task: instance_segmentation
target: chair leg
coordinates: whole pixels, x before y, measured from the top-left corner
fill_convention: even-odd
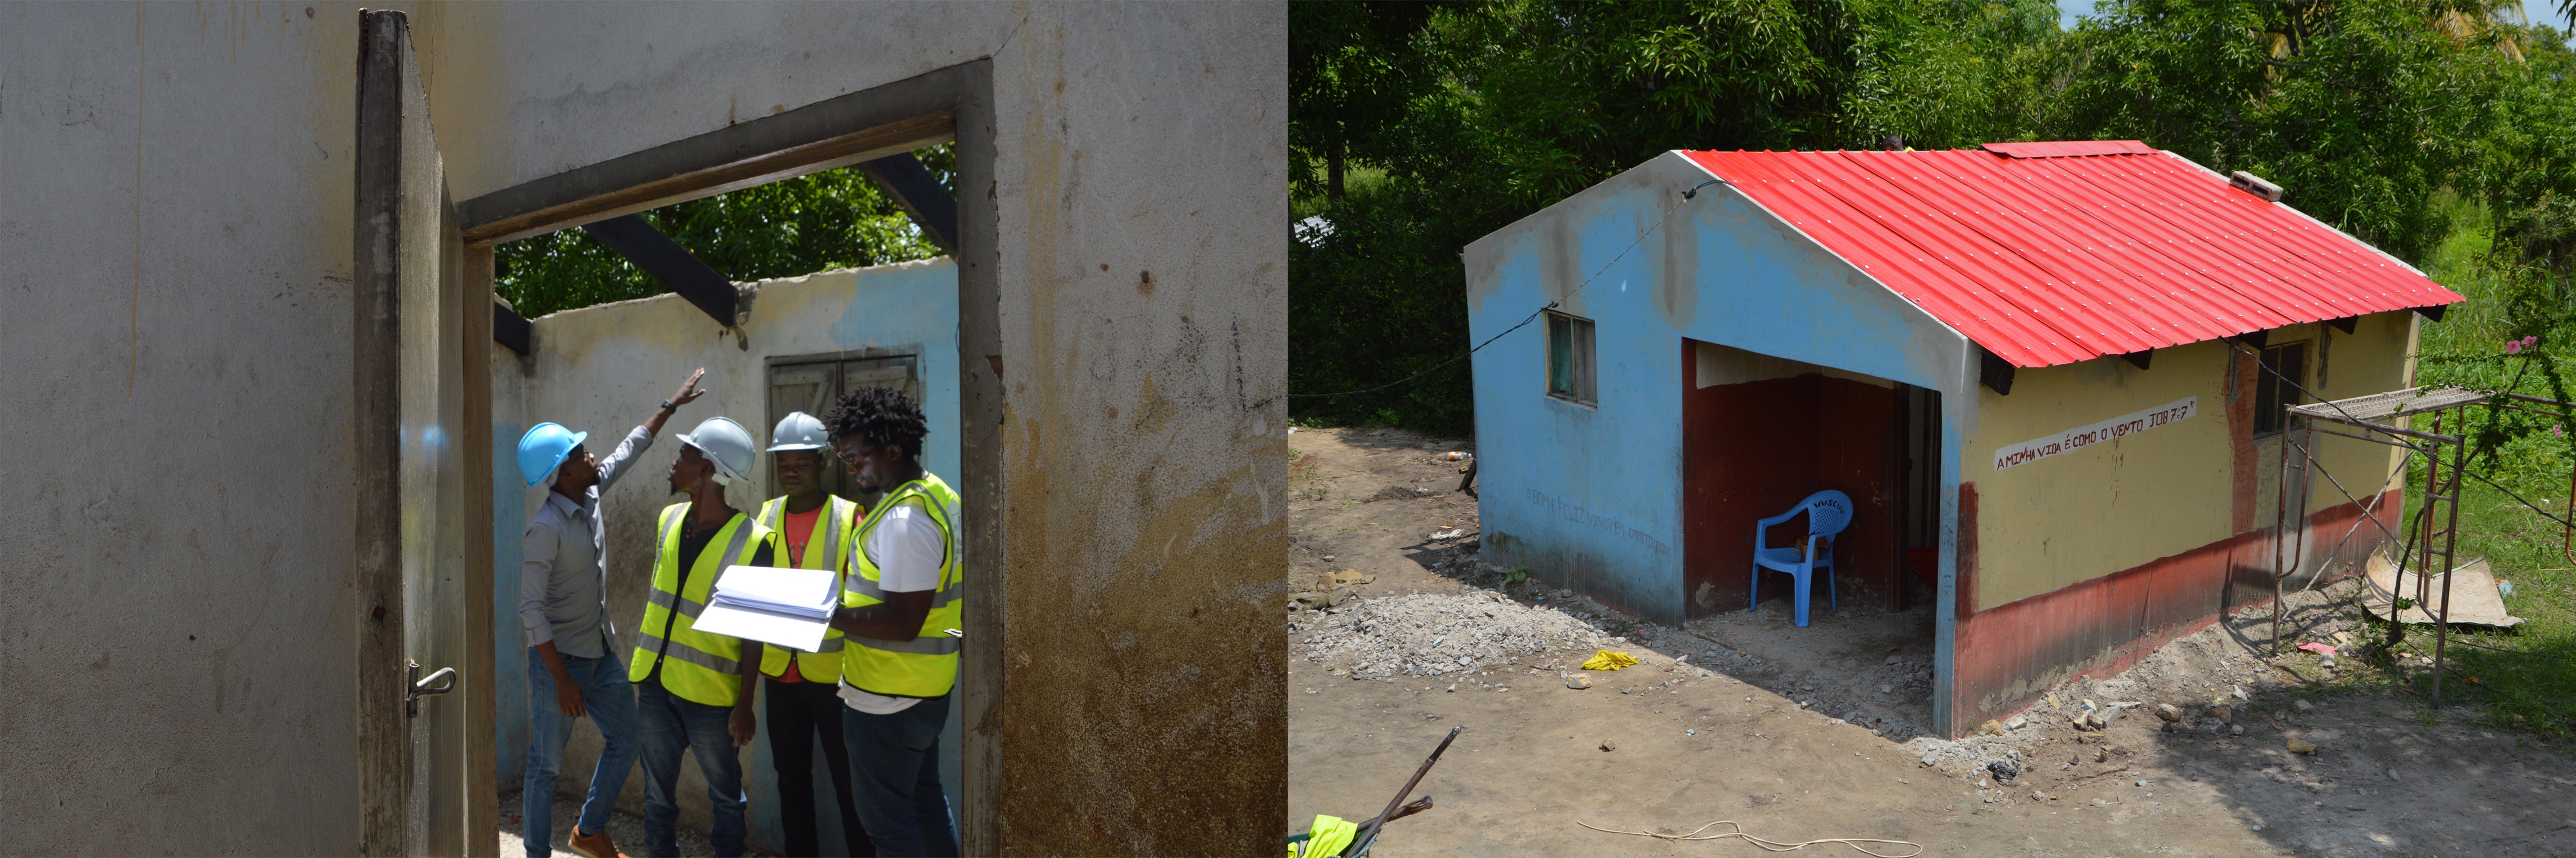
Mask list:
[[[1807,574],[1791,573],[1795,582],[1794,615],[1795,626],[1803,628],[1809,626],[1809,606],[1810,602],[1809,587],[1811,579]]]
[[[1822,567],[1829,583],[1829,599],[1831,599],[1832,609],[1838,613],[1838,587],[1835,579],[1834,568],[1830,563]]]
[[[1752,566],[1750,595],[1748,603],[1748,612],[1758,609],[1758,597],[1759,579],[1763,568],[1757,563]]]

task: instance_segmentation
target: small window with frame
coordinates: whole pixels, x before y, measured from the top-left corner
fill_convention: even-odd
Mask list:
[[[2260,353],[2260,365],[2257,370],[2254,434],[2263,435],[2279,432],[2286,428],[2299,428],[2300,423],[2289,418],[2285,409],[2305,403],[2299,389],[2307,384],[2307,360],[2308,342],[2297,342],[2264,348]]]
[[[1586,405],[1597,405],[1594,321],[1550,311],[1547,315],[1548,345],[1548,393],[1550,397]]]

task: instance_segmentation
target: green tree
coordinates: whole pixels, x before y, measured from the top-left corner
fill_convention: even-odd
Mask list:
[[[667,206],[642,213],[644,219],[729,279],[739,282],[930,258],[941,252],[864,173],[853,165]],[[557,311],[663,294],[667,288],[580,229],[568,229],[500,245],[495,253],[495,288],[521,315],[532,318]],[[950,192],[955,193],[953,147],[944,143],[915,153]]]
[[[2129,0],[2108,4],[2052,47],[2040,72],[2064,83],[2036,92],[2034,135],[2062,139],[2137,138],[2221,172],[2247,170],[2282,185],[2286,203],[2409,261],[2421,261],[2451,230],[2433,192],[2460,177],[2484,132],[2483,111],[2521,55],[2517,29],[2497,21],[2496,3],[2437,0],[2298,0],[2234,3]]]
[[[1292,415],[1309,421],[1393,423],[1439,433],[1466,433],[1474,417],[1467,365],[1464,284],[1456,256],[1466,243],[1668,149],[1876,147],[1889,134],[1923,145],[1973,145],[2027,117],[2013,94],[2033,88],[2023,61],[2056,34],[2054,9],[2045,2],[1708,0],[1694,3],[1615,4],[1536,0],[1498,0],[1431,7],[1301,3],[1291,5],[1291,170],[1295,217],[1320,217],[1329,230],[1302,230],[1290,249]],[[1373,177],[1335,194],[1330,173],[1337,157],[1350,174]],[[1438,367],[1419,380],[1356,396],[1314,397],[1310,394],[1378,387]],[[1347,90],[1369,80],[1386,87],[1359,99]]]

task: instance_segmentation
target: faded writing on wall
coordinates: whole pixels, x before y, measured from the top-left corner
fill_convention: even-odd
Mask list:
[[[1670,546],[1645,531],[1612,517],[1591,511],[1579,505],[1535,489],[1527,489],[1527,494],[1532,502],[1548,510],[1549,514],[1559,519],[1597,529],[1646,547],[1658,554],[1670,554]]]
[[[1998,449],[1995,454],[1995,469],[2000,470],[2171,424],[2192,417],[2196,412],[2196,397],[2187,397],[2176,402]]]

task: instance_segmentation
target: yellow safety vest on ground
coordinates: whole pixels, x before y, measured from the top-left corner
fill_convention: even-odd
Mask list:
[[[685,502],[667,507],[660,516],[656,560],[648,602],[638,629],[639,643],[630,667],[630,682],[641,682],[651,675],[659,660],[663,687],[682,699],[710,706],[732,707],[741,693],[739,638],[695,631],[692,624],[703,610],[715,581],[727,566],[745,564],[769,534],[754,520],[738,513],[716,533],[691,567],[683,588],[678,559],[681,531],[691,504]]]
[[[915,640],[897,642],[851,635],[842,654],[842,679],[852,686],[877,695],[936,699],[955,686],[961,639],[947,632],[962,628],[960,555],[952,518],[960,503],[957,493],[937,477],[926,473],[919,479],[905,483],[888,492],[853,535],[850,574],[845,575],[840,604],[847,608],[884,603],[880,571],[864,550],[865,541],[892,508],[908,504],[924,510],[939,530],[945,547],[938,585],[932,598],[932,605]]]
[[[837,570],[846,539],[858,523],[857,504],[836,496],[830,496],[808,539],[804,553],[795,568],[819,570]],[[784,677],[792,653],[801,678],[816,682],[832,682],[841,674],[841,652],[845,644],[842,632],[828,629],[817,652],[807,653],[765,643],[760,671],[770,677]],[[790,558],[787,535],[783,531],[785,497],[766,501],[756,516],[757,522],[771,533],[774,560]]]

